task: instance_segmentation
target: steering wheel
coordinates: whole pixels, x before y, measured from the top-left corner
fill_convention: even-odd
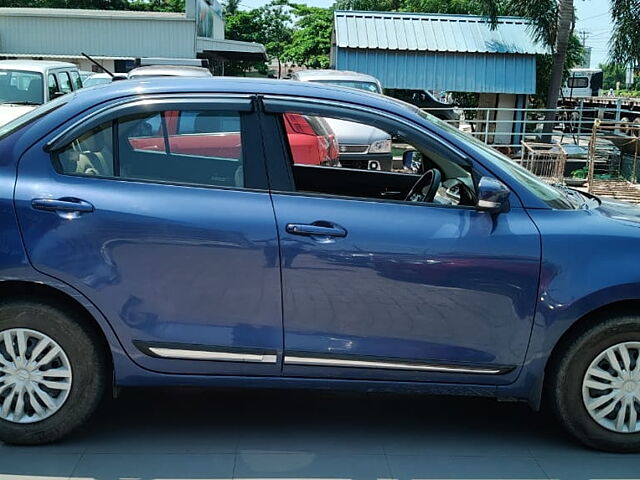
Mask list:
[[[430,169],[423,174],[420,178],[413,186],[407,195],[404,201],[419,202],[432,202],[441,184],[441,174],[439,170],[435,169]]]

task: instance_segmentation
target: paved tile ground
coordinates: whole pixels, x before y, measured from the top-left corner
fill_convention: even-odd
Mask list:
[[[29,448],[0,445],[0,480],[61,479],[107,480],[140,479],[144,480],[273,479],[337,480],[498,479],[530,480],[547,479],[640,479],[640,455],[612,455],[586,450],[565,436],[552,419],[532,412],[526,405],[501,403],[486,399],[354,394],[318,392],[248,390],[241,392],[210,390],[154,390],[125,390],[119,400],[107,402],[87,428],[67,441],[53,445]]]

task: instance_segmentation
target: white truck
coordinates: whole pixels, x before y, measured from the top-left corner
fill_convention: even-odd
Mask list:
[[[76,90],[82,88],[82,81],[77,66],[71,63],[52,61],[14,60],[1,60],[0,65],[0,126],[57,97]]]

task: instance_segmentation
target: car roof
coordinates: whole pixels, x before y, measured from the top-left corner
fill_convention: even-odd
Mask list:
[[[210,71],[202,67],[170,65],[152,65],[148,66],[144,66],[135,68],[128,73],[131,78],[146,76],[173,76],[196,77],[211,77],[212,75]]]
[[[404,102],[382,95],[355,89],[350,89],[319,83],[271,79],[236,77],[215,77],[205,78],[181,77],[166,77],[142,77],[100,85],[86,89],[81,89],[69,94],[69,103],[64,109],[70,108],[85,109],[104,102],[130,96],[166,94],[167,95],[209,93],[250,95],[255,94],[293,96],[355,103],[378,108],[406,116],[412,111],[418,119],[417,108]]]
[[[50,61],[26,60],[0,60],[0,70],[7,70],[12,69],[17,70],[30,71],[43,73],[51,69],[66,68],[78,69],[76,65],[68,62]]]
[[[352,71],[334,70],[300,70],[292,75],[301,81],[324,80],[341,80],[364,81],[379,83],[377,78],[370,75]]]
[[[89,76],[86,78],[110,78],[114,77],[121,78],[126,78],[126,74],[120,73],[115,73],[112,75],[109,74],[104,72],[95,73],[91,72]]]

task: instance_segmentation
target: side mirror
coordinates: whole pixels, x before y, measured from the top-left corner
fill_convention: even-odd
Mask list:
[[[50,95],[50,100],[53,100],[58,98],[64,95],[65,95],[65,93],[60,91],[57,91]]]
[[[489,212],[494,214],[506,212],[508,211],[510,207],[509,202],[510,190],[501,182],[493,178],[484,176],[480,180],[478,186],[478,198],[477,205],[478,209]]]

